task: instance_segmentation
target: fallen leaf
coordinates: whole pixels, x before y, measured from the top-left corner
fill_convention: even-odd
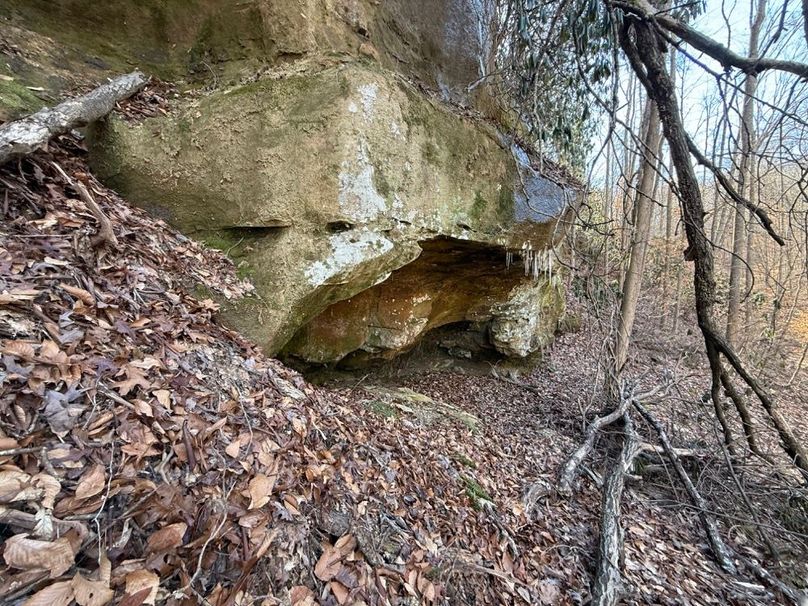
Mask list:
[[[31,476],[18,469],[8,469],[10,470],[0,471],[0,503],[8,503],[19,501],[38,500],[42,495],[42,490],[33,485]]]
[[[247,509],[254,509],[259,508],[267,504],[270,499],[272,490],[275,484],[276,475],[269,477],[263,474],[258,474],[249,482],[249,489],[250,503]]]
[[[52,542],[31,539],[25,534],[17,534],[6,540],[3,554],[5,562],[12,567],[24,570],[39,569],[48,570],[51,579],[57,577],[64,573],[71,568],[74,562],[74,551],[70,542],[66,537],[62,537]]]
[[[68,606],[73,600],[74,595],[72,581],[61,581],[52,584],[42,589],[28,598],[23,604],[23,606]]]
[[[92,306],[95,305],[95,298],[89,291],[63,283],[59,285],[64,290],[74,297],[78,299],[88,306]]]
[[[347,601],[350,593],[349,589],[337,581],[332,581],[328,584],[330,589],[336,598],[340,605],[345,604]]]
[[[92,581],[84,578],[81,574],[77,573],[72,580],[75,601],[81,606],[104,606],[111,601],[114,595],[114,591],[109,588],[108,582],[100,581]]]
[[[39,473],[32,478],[33,484],[42,490],[41,506],[47,509],[53,509],[56,498],[61,490],[61,484],[57,478],[45,473]]]
[[[105,474],[105,469],[101,464],[96,464],[89,470],[83,474],[78,483],[75,492],[75,497],[81,499],[85,499],[96,495],[102,492],[105,486],[106,475]]]
[[[316,577],[323,581],[330,581],[335,577],[342,567],[341,561],[344,556],[339,550],[330,545],[326,544],[323,553],[317,562],[314,571]]]
[[[156,600],[159,583],[159,575],[144,569],[133,571],[126,575],[125,580],[125,590],[126,594],[131,595],[139,594],[144,589],[148,589],[148,593],[142,599],[142,604],[154,605]]]
[[[131,362],[123,367],[127,379],[113,383],[113,387],[118,391],[121,396],[126,396],[136,387],[146,390],[152,385],[142,371]]]
[[[316,606],[315,597],[311,589],[305,586],[297,585],[299,586],[293,586],[290,591],[290,600],[292,606]]]
[[[152,534],[147,541],[148,550],[153,553],[165,551],[181,546],[184,535],[187,529],[187,525],[183,522],[179,522],[167,526]]]

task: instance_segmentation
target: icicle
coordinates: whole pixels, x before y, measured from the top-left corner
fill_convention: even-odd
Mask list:
[[[525,242],[522,247],[523,253],[524,270],[525,276],[529,276],[531,259],[532,258],[531,253],[529,249],[529,243]]]
[[[510,269],[511,263],[512,265],[513,256],[513,252],[509,250],[506,250],[506,269]]]

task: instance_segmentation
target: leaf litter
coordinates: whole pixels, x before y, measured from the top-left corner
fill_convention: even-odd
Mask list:
[[[552,496],[553,474],[574,443],[572,428],[548,425],[534,395],[490,379],[441,374],[424,376],[414,387],[459,413],[420,415],[400,405],[392,417],[372,409],[379,390],[316,388],[217,321],[218,303],[193,296],[200,284],[221,301],[253,295],[251,284],[238,278],[232,263],[126,203],[88,173],[81,141],[65,136],[48,149],[1,170],[3,224],[0,228],[0,361],[0,602],[14,604],[263,604],[586,604],[596,542],[598,490],[589,482],[572,503]],[[756,603],[735,593],[688,526],[691,516],[632,501],[628,506],[627,577],[633,588],[627,603],[688,604]],[[84,182],[114,226],[118,247],[93,245],[96,222],[71,182]],[[548,393],[541,405],[573,406],[563,393]],[[467,420],[468,416],[483,420],[483,429]],[[526,486],[548,487],[526,495]]]

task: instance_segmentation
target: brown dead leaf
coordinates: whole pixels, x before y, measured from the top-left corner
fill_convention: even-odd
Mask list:
[[[184,535],[187,529],[187,523],[179,522],[167,526],[152,534],[147,541],[148,550],[153,553],[165,551],[181,546]]]
[[[23,606],[68,606],[73,600],[74,595],[72,581],[62,581],[51,584],[29,597],[23,604]]]
[[[146,587],[139,590],[134,593],[128,594],[123,597],[117,606],[140,606],[145,603],[145,599],[150,595],[150,588]]]
[[[156,600],[159,583],[159,575],[144,569],[133,571],[126,575],[125,582],[125,590],[126,594],[131,595],[139,594],[143,589],[148,589],[148,593],[143,598],[141,603],[150,605],[154,605]]]
[[[75,497],[81,499],[85,499],[96,495],[102,492],[104,488],[106,478],[105,469],[101,464],[96,464],[89,470],[83,474],[79,481],[75,491]]]
[[[171,392],[165,389],[158,389],[153,392],[153,394],[161,405],[168,410],[171,404],[170,398]]]
[[[350,593],[349,589],[337,581],[332,581],[328,584],[330,589],[336,598],[340,605],[346,604]]]
[[[36,353],[33,345],[31,342],[18,340],[13,341],[9,340],[4,343],[2,347],[2,351],[24,361],[33,361],[36,357]]]
[[[81,301],[87,306],[91,306],[95,305],[95,298],[89,291],[63,283],[59,286],[68,293]]]
[[[225,453],[229,456],[233,458],[238,458],[240,450],[240,444],[238,440],[233,440],[225,449]]]
[[[291,588],[290,593],[291,606],[315,606],[316,603],[314,593],[306,586],[299,585]]]
[[[38,500],[42,495],[42,491],[32,484],[32,479],[30,475],[16,468],[7,470],[0,471],[0,503],[8,503],[19,501]]]
[[[249,482],[249,489],[250,503],[247,509],[254,509],[262,507],[268,503],[278,475],[274,474],[270,477],[263,474],[258,474]]]
[[[92,581],[84,578],[81,574],[77,573],[71,581],[75,600],[79,606],[104,606],[112,600],[114,593],[109,587],[109,583],[102,581]]]
[[[57,478],[43,472],[36,475],[32,478],[33,484],[42,491],[41,506],[47,509],[53,509],[56,498],[61,490],[61,484]]]
[[[338,574],[342,567],[341,561],[344,555],[340,550],[328,544],[325,544],[323,553],[317,562],[314,571],[316,577],[323,581],[330,581]]]
[[[145,390],[151,387],[151,383],[146,377],[143,371],[131,363],[124,366],[123,370],[126,375],[126,379],[112,384],[121,396],[126,396],[136,387],[140,387]]]
[[[18,534],[6,540],[3,556],[7,564],[12,567],[24,570],[41,569],[49,571],[50,578],[56,578],[71,568],[74,562],[74,550],[68,538],[62,537],[53,542],[31,539],[25,534]]]

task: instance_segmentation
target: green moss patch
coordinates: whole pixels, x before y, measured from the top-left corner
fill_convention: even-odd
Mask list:
[[[13,79],[8,79],[8,76],[0,75],[0,120],[14,120],[39,109],[46,104],[30,90]]]
[[[461,476],[461,479],[465,486],[465,491],[473,506],[476,510],[481,510],[486,503],[493,503],[493,499],[475,479],[469,476]]]

